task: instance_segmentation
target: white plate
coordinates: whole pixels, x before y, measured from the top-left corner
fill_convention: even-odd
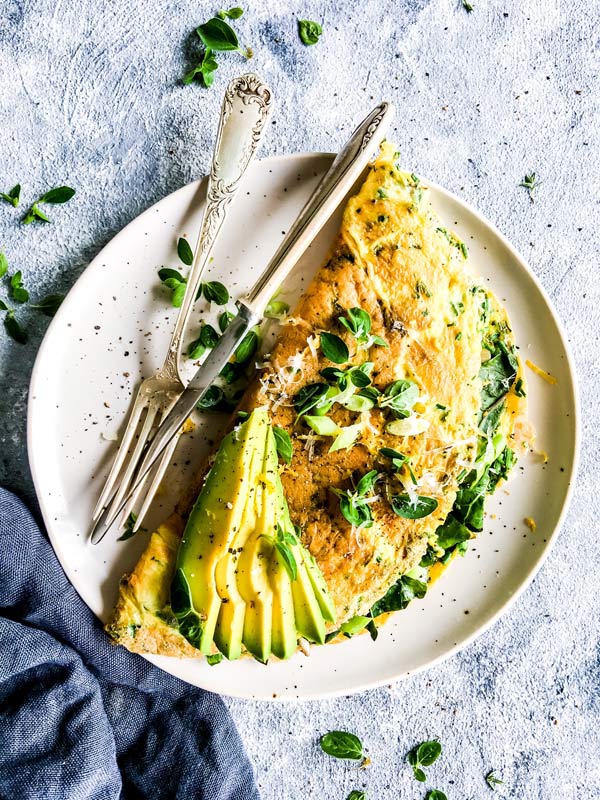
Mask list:
[[[209,667],[204,661],[150,657],[151,662],[186,681],[223,694],[253,698],[316,698],[357,691],[399,679],[444,659],[485,630],[528,584],[541,564],[560,525],[572,487],[578,452],[577,397],[572,364],[560,325],[545,294],[521,258],[493,226],[457,197],[425,181],[432,189],[432,202],[444,221],[466,241],[475,267],[509,310],[522,354],[558,378],[553,387],[531,372],[528,376],[530,417],[537,432],[538,448],[550,454],[546,465],[531,455],[518,466],[517,478],[491,498],[484,532],[422,599],[397,615],[381,629],[377,642],[364,635],[337,645],[313,648],[308,659],[300,653],[288,662],[273,662],[266,667],[250,659]],[[52,544],[70,580],[93,611],[105,621],[115,600],[120,576],[133,565],[146,540],[145,533],[124,543],[109,535],[97,548],[87,542],[91,513],[117,444],[107,439],[120,431],[136,383],[160,366],[176,313],[156,277],[160,265],[178,266],[176,239],[184,233],[195,242],[204,183],[193,183],[167,197],[132,222],[103,249],[74,286],[48,330],[37,359],[31,382],[28,427],[29,457],[37,493]],[[226,232],[216,249],[209,276],[223,281],[236,295],[250,285],[263,268],[331,159],[327,154],[308,154],[266,159],[251,166]],[[214,417],[205,417],[196,432],[186,437],[148,524],[160,521],[171,508],[180,484],[218,433]],[[324,230],[287,282],[284,298],[293,301],[323,259],[339,225],[339,214]],[[525,516],[535,518],[538,530],[533,534],[524,523]]]

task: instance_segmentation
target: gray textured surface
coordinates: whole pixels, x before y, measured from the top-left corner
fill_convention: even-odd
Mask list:
[[[475,644],[445,664],[405,683],[346,699],[303,705],[268,706],[236,700],[229,703],[254,763],[265,800],[310,796],[343,800],[351,788],[367,787],[369,800],[425,797],[425,788],[413,780],[403,755],[417,740],[438,735],[445,755],[430,771],[432,782],[453,800],[487,797],[483,776],[492,766],[505,778],[504,797],[585,800],[600,797],[600,632],[598,516],[598,410],[600,305],[598,199],[600,195],[598,42],[599,16],[595,2],[545,0],[473,1],[475,12],[468,15],[455,0],[374,0],[356,7],[350,0],[322,3],[255,0],[235,27],[256,52],[251,66],[269,81],[277,94],[276,121],[263,153],[336,149],[359,116],[381,97],[392,99],[398,108],[395,136],[402,149],[404,164],[459,193],[495,222],[525,256],[551,296],[567,329],[581,380],[583,432],[582,466],[574,500],[562,534],[539,577],[509,614]],[[177,85],[185,64],[185,43],[195,25],[207,19],[217,6],[183,0],[163,4],[149,0],[0,0],[0,191],[21,181],[26,200],[63,181],[78,188],[77,200],[54,211],[54,225],[22,227],[10,206],[0,207],[0,245],[36,296],[67,289],[110,237],[148,205],[207,170],[221,90],[228,79],[245,68],[241,55],[224,56],[212,91]],[[31,342],[25,347],[11,343],[0,330],[0,482],[33,499],[25,449],[25,405],[30,368],[47,322],[26,310]],[[315,743],[320,732],[339,727],[357,731],[367,746],[373,763],[363,772],[321,755]],[[303,48],[296,35],[296,16],[321,20],[326,31],[317,47]],[[533,204],[517,183],[532,169],[543,179]]]

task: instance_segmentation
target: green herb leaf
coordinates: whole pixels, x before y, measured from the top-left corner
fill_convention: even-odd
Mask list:
[[[495,770],[490,770],[485,777],[486,782],[491,789],[495,792],[495,785],[499,785],[504,783],[504,781],[494,775]]]
[[[469,13],[473,12],[473,5],[467,0],[462,0],[462,7]]]
[[[234,7],[228,10],[220,10],[216,15],[221,19],[229,18],[234,20],[240,18],[244,13],[242,8],[238,7]]]
[[[223,654],[219,653],[211,654],[206,656],[206,661],[209,666],[217,665],[222,662],[223,658],[224,658]]]
[[[203,322],[199,336],[199,341],[205,348],[210,349],[214,348],[220,339],[220,336],[212,325],[204,323]]]
[[[316,383],[308,384],[300,389],[294,398],[294,407],[299,417],[306,414],[315,407],[328,391],[329,387],[327,383],[320,382]]]
[[[348,794],[347,800],[367,800],[367,796],[366,793],[358,790],[352,790],[349,795]]]
[[[316,44],[322,34],[322,26],[316,22],[308,20],[298,20],[298,25],[299,37],[304,44],[308,46]]]
[[[273,542],[278,554],[292,581],[295,581],[297,577],[297,565],[295,557],[289,545],[294,545],[298,543],[295,534],[283,530],[281,526],[277,523],[277,532]]]
[[[131,512],[125,523],[125,528],[124,532],[116,541],[125,541],[133,537],[138,531],[134,531],[134,527],[137,520],[137,515],[133,512]]]
[[[0,250],[0,279],[7,273],[9,265],[8,266],[8,261],[4,253]]]
[[[196,29],[196,33],[207,48],[214,51],[238,51],[247,58],[251,57],[251,51],[240,48],[237,36],[229,24],[219,17],[214,17]]]
[[[533,193],[535,189],[542,183],[537,180],[535,171],[530,173],[526,174],[519,185],[519,187],[525,188],[529,193],[530,198],[533,203]]]
[[[181,307],[185,294],[187,286],[186,283],[180,283],[173,289],[172,300],[172,305],[177,308]]]
[[[7,193],[0,193],[0,198],[10,203],[14,208],[18,207],[20,198],[21,186],[18,184],[11,188]]]
[[[395,514],[406,519],[420,519],[428,516],[436,510],[438,506],[438,501],[434,498],[423,496],[417,496],[414,500],[407,494],[390,495],[390,503]]]
[[[63,204],[69,201],[75,194],[75,190],[67,186],[62,186],[51,189],[46,193],[37,201],[50,204]]]
[[[185,238],[181,237],[178,240],[177,249],[178,255],[181,261],[187,266],[191,266],[193,262],[194,257],[193,252],[189,243]]]
[[[345,363],[349,360],[349,351],[347,346],[343,340],[337,335],[327,332],[320,333],[320,341],[321,349],[325,357],[332,362],[340,364]]]
[[[258,348],[260,340],[257,331],[251,330],[245,336],[235,351],[235,359],[238,364],[246,364],[255,354]]]
[[[321,747],[324,752],[333,757],[340,759],[346,759],[359,760],[363,758],[363,747],[359,738],[355,735],[351,733],[343,731],[331,731],[321,737],[320,742]]]
[[[165,283],[169,280],[174,280],[178,283],[185,283],[187,279],[179,272],[177,270],[169,268],[161,268],[158,272],[159,279]],[[171,284],[169,288],[174,288]]]
[[[213,72],[219,67],[211,49],[206,49],[204,53],[202,61],[185,74],[183,80],[183,84],[188,86],[198,76],[205,87],[208,88],[213,84],[214,78]]]
[[[218,318],[218,322],[221,333],[225,332],[235,315],[228,311],[222,311]]]
[[[293,453],[293,447],[290,435],[286,430],[278,426],[273,426],[273,433],[275,437],[277,452],[280,458],[287,464],[291,464]]]
[[[428,791],[426,795],[425,800],[447,800],[446,794],[439,790],[434,789]]]
[[[9,311],[6,315],[4,321],[4,325],[8,335],[20,344],[25,344],[27,341],[27,334],[20,324],[15,316],[13,311]]]
[[[10,311],[10,309],[4,301],[0,299],[0,311]]]
[[[427,741],[420,744],[417,748],[417,756],[418,762],[421,766],[428,767],[432,765],[438,758],[441,755],[442,747],[439,741],[434,740],[432,741]]]
[[[53,317],[64,300],[64,295],[56,294],[51,294],[42,299],[38,304],[32,304],[32,308],[39,310],[48,317]]]
[[[208,302],[213,302],[218,305],[226,305],[229,301],[229,293],[226,287],[221,283],[216,281],[203,283],[201,285],[201,291],[203,295]]]
[[[19,303],[26,303],[29,299],[29,292],[24,287],[22,281],[22,271],[18,271],[10,277],[10,293],[13,300]]]
[[[38,220],[46,222],[50,222],[50,220],[47,216],[37,205],[35,202],[23,218],[23,224],[29,224],[36,220]]]
[[[408,380],[399,380],[393,382],[387,386],[382,397],[379,398],[379,405],[383,408],[390,408],[396,418],[402,419],[410,416],[411,411],[419,396],[419,389],[416,383]]]

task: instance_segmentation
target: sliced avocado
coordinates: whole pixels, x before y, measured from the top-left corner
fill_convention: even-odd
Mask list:
[[[280,659],[289,659],[297,649],[297,636],[295,620],[291,579],[277,550],[273,547],[269,570],[269,579],[273,594],[273,604],[271,638],[271,652]]]
[[[228,552],[244,518],[247,497],[250,489],[252,460],[248,456],[256,446],[260,447],[261,435],[264,449],[264,417],[254,413],[240,428],[229,433],[224,439],[187,523],[178,552],[176,575],[171,591],[173,610],[180,621],[180,629],[193,645],[206,654],[211,652],[215,628],[222,603],[217,588],[215,575],[218,561]],[[189,619],[182,623],[186,615],[186,590],[190,599]],[[185,632],[189,627],[194,641]]]
[[[246,603],[246,612],[244,622],[243,643],[247,650],[264,664],[271,654],[271,641],[273,606],[273,593],[269,580],[269,565],[273,550],[272,542],[265,534],[269,520],[275,519],[276,497],[274,481],[270,479],[268,473],[271,456],[269,448],[265,446],[262,474],[256,493],[257,520],[255,529],[248,539],[237,564],[237,579],[239,591]]]
[[[312,584],[321,612],[325,620],[331,622],[335,622],[336,618],[335,607],[332,600],[325,580],[321,571],[312,555],[306,548],[302,547],[301,551],[305,566]]]

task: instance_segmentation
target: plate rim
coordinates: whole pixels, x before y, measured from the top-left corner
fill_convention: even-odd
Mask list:
[[[529,264],[497,226],[489,220],[469,202],[434,181],[419,175],[425,185],[466,209],[478,222],[498,239],[525,272],[545,302],[559,335],[566,357],[566,363],[572,391],[574,424],[573,453],[567,477],[568,485],[556,523],[540,555],[514,592],[502,601],[494,613],[473,631],[447,650],[410,671],[405,671],[393,678],[387,677],[364,682],[354,687],[321,692],[310,691],[294,698],[283,694],[276,696],[256,696],[246,693],[220,694],[233,698],[273,703],[320,700],[354,694],[387,685],[392,681],[402,681],[441,664],[469,646],[488,631],[502,616],[508,613],[516,602],[530,586],[549,556],[561,531],[573,497],[579,469],[581,444],[581,418],[579,381],[567,331],[560,318],[549,295]],[[167,198],[187,189],[191,185],[199,186],[206,178],[206,174],[163,196],[132,219],[105,244],[88,264],[68,292],[63,303],[48,327],[37,352],[29,384],[26,435],[28,461],[36,496],[46,531],[56,557],[78,595],[87,606],[73,579],[74,572],[67,559],[62,559],[59,554],[64,553],[59,538],[55,536],[49,523],[52,517],[41,489],[41,479],[37,469],[33,439],[34,415],[34,396],[50,341],[63,313],[74,298],[73,289],[78,286],[80,292],[100,266],[99,261],[107,247],[126,235],[130,228]],[[324,158],[334,159],[335,153],[316,151],[303,151],[296,153],[280,153],[257,159],[259,163],[305,160]],[[145,659],[160,669],[153,656],[142,655]],[[93,610],[95,618],[103,622]]]

